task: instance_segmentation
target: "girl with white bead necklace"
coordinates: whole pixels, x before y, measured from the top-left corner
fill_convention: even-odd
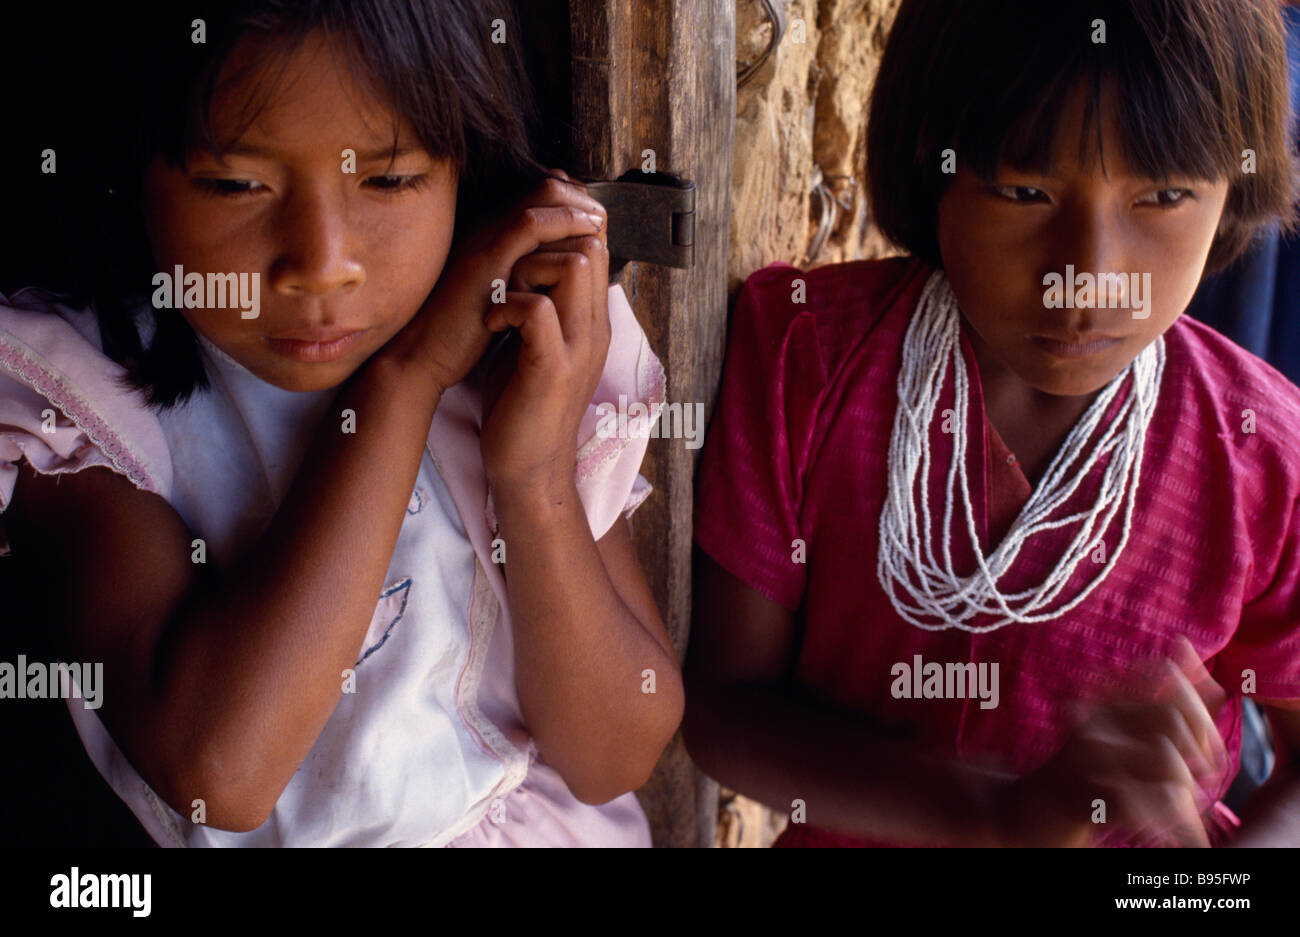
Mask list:
[[[1100,38],[1093,3],[903,1],[893,23],[873,93],[866,145],[871,219],[911,257],[831,265],[807,272],[777,263],[749,277],[733,315],[723,384],[700,469],[695,538],[701,550],[687,679],[686,743],[705,772],[790,819],[777,845],[1122,845],[1297,844],[1300,764],[1284,763],[1238,818],[1222,801],[1237,771],[1244,697],[1252,694],[1293,751],[1300,743],[1300,392],[1267,364],[1183,314],[1203,274],[1229,265],[1263,223],[1294,218],[1296,163],[1287,120],[1282,19],[1274,1],[1189,0],[1108,5]]]

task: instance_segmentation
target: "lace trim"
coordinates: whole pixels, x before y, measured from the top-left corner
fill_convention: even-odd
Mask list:
[[[475,827],[484,820],[494,801],[520,787],[527,773],[530,762],[529,752],[519,750],[482,711],[478,703],[478,693],[492,633],[498,620],[500,607],[487,576],[476,554],[474,579],[469,611],[471,644],[469,653],[457,681],[456,700],[459,715],[484,750],[503,763],[505,773],[489,795],[451,827],[442,832],[425,845],[430,848],[445,846]]]
[[[457,707],[463,720],[487,751],[506,765],[506,777],[497,786],[493,796],[498,796],[503,788],[512,788],[522,782],[527,766],[527,758],[482,711],[477,700],[492,635],[500,616],[500,606],[486,573],[476,554],[474,579],[469,614],[471,645],[466,661],[458,678],[456,691]]]
[[[637,398],[648,406],[649,416],[646,421],[646,438],[659,416],[665,401],[666,376],[661,362],[651,352],[648,342],[642,338],[637,365]],[[624,436],[614,436],[603,438],[597,432],[581,446],[577,455],[577,480],[582,483],[592,476],[605,464],[618,456],[633,438],[639,438],[632,430],[629,420],[629,432]]]
[[[57,407],[85,433],[89,440],[107,456],[117,470],[139,488],[161,494],[162,487],[154,472],[110,427],[104,415],[91,402],[76,391],[51,363],[7,335],[0,333],[0,365],[8,369]]]
[[[524,782],[539,758],[534,748],[529,752],[524,771],[525,777],[511,789],[503,791],[495,790],[482,807],[471,812],[469,821],[458,824],[455,834],[449,837],[442,837],[430,845],[442,848],[453,848],[463,839],[471,835],[482,826],[495,823],[491,816],[491,810],[494,803],[500,802],[508,817],[509,805],[525,793]]]

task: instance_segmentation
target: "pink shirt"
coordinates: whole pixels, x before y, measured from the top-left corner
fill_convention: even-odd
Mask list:
[[[1240,749],[1243,670],[1254,670],[1258,698],[1300,700],[1300,391],[1275,370],[1195,320],[1182,316],[1166,334],[1166,368],[1149,432],[1129,543],[1107,580],[1070,614],[1036,624],[1012,624],[986,634],[919,629],[899,618],[877,579],[877,547],[903,337],[930,269],[910,258],[832,265],[806,273],[780,263],[753,273],[742,291],[732,324],[720,398],[701,461],[695,532],[696,543],[727,571],[798,616],[801,636],[794,663],[794,682],[831,706],[865,717],[888,733],[936,744],[958,758],[989,757],[1017,774],[1037,768],[1059,749],[1070,726],[1071,701],[1100,698],[1129,683],[1136,659],[1171,654],[1178,634],[1186,636],[1230,699],[1216,719],[1233,764],[1208,793],[1219,799],[1235,776]],[[977,530],[986,553],[1006,531],[1033,490],[985,416],[978,367],[963,325],[961,347],[971,380],[968,468]],[[998,705],[983,709],[979,699],[895,699],[891,669],[918,656],[925,662],[1000,663]],[[1032,539],[1000,587],[1007,593],[1041,582],[1075,527],[1057,537]],[[816,830],[815,804],[808,804],[808,824],[790,826],[781,844],[852,842]],[[933,456],[946,467],[953,447],[936,425],[931,438]],[[957,549],[959,575],[975,571],[970,551]],[[1096,569],[1079,569],[1065,594],[1072,596]],[[792,303],[794,278],[806,281],[806,304]],[[792,561],[794,540],[806,541],[806,564]],[[1256,432],[1242,432],[1250,410]],[[1211,824],[1226,813],[1222,806],[1210,812]]]

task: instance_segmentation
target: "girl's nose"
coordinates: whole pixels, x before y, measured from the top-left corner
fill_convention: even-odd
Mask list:
[[[324,296],[338,290],[354,289],[365,282],[365,269],[355,257],[343,204],[320,191],[296,193],[287,200],[277,220],[275,236],[278,245],[277,256],[269,275],[269,288],[286,295]]]
[[[1083,273],[1090,273],[1095,279],[1096,288],[1093,292],[1093,300],[1090,304],[1086,293],[1076,297],[1076,306],[1095,307],[1126,307],[1128,302],[1127,289],[1128,275],[1122,241],[1115,222],[1103,209],[1092,207],[1069,213],[1062,220],[1061,242],[1063,247],[1058,255],[1062,260],[1060,269],[1056,271],[1064,275],[1066,265],[1073,265],[1076,279]]]

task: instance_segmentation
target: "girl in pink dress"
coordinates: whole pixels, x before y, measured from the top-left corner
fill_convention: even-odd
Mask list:
[[[733,315],[721,393],[700,469],[695,537],[701,551],[688,673],[687,746],[707,773],[789,816],[780,845],[1221,844],[1300,843],[1300,449],[1300,391],[1268,365],[1182,314],[1204,270],[1226,266],[1263,223],[1293,217],[1295,159],[1289,143],[1282,25],[1276,3],[1217,0],[1120,4],[904,0],[892,29],[873,96],[867,151],[874,221],[913,256],[802,271],[778,263],[750,276]],[[1244,697],[1264,705],[1280,751],[1278,768],[1239,821],[1220,801],[1237,771]]]
[[[675,655],[635,557],[626,518],[650,491],[638,470],[647,427],[610,440],[595,432],[602,402],[663,403],[663,374],[619,287],[609,285],[603,208],[562,171],[545,172],[529,156],[517,25],[503,3],[361,3],[203,3],[124,27],[143,44],[122,48],[123,61],[159,70],[130,100],[140,121],[113,196],[142,213],[150,258],[121,268],[122,289],[101,289],[93,307],[35,289],[0,298],[0,501],[8,547],[45,575],[29,585],[47,606],[63,660],[103,663],[102,706],[67,701],[89,757],[158,843],[169,845],[649,845],[647,822],[634,796],[677,727],[683,702]]]

